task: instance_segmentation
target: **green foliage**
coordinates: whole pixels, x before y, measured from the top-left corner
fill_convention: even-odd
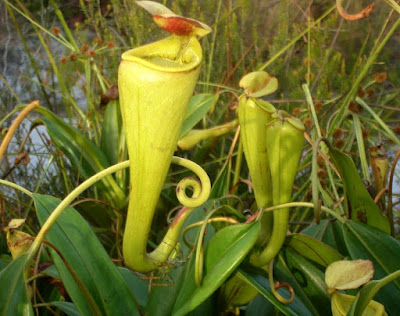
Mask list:
[[[258,236],[260,229],[260,222],[255,223],[231,226],[223,228],[216,233],[209,242],[205,254],[205,275],[200,286],[196,285],[193,272],[194,264],[189,267],[189,274],[182,287],[175,303],[173,313],[177,315],[184,315],[193,310],[203,302],[215,291],[216,291],[229,276],[238,266],[252,248]]]
[[[3,290],[1,291],[0,298],[0,310],[2,315],[15,315],[15,313],[26,315],[33,315],[33,311],[31,305],[27,286],[24,279],[24,272],[26,255],[22,255],[15,260],[9,263],[5,268],[0,271],[0,284]]]
[[[73,208],[67,208],[54,225],[47,235],[47,239],[65,257],[61,259],[55,251],[51,251],[53,259],[64,285],[76,307],[82,315],[89,315],[95,312],[107,314],[120,313],[139,314],[137,304],[133,294],[117,268],[110,259],[88,224],[84,220]],[[43,224],[60,201],[52,197],[40,195],[34,195],[38,219]]]
[[[295,292],[293,303],[283,304],[270,285],[267,266],[257,269],[249,263],[260,228],[252,183],[238,131],[200,142],[188,152],[178,149],[176,155],[189,158],[205,168],[213,184],[209,201],[194,210],[184,224],[179,242],[168,259],[159,269],[147,274],[140,274],[125,268],[122,246],[129,186],[129,172],[126,168],[102,178],[78,197],[73,208],[68,206],[50,227],[45,224],[62,198],[86,181],[91,181],[107,168],[128,159],[116,85],[121,52],[165,37],[166,33],[156,28],[151,17],[132,1],[76,1],[67,6],[62,0],[28,1],[16,0],[2,3],[7,12],[3,30],[4,71],[0,76],[0,142],[4,140],[15,114],[33,99],[39,99],[42,105],[17,132],[0,161],[1,190],[0,199],[0,315],[13,315],[18,313],[50,315],[48,309],[57,314],[78,315],[100,314],[199,315],[222,313],[244,314],[331,315],[331,297],[324,278],[326,267],[339,260],[370,260],[375,271],[372,280],[359,288],[341,292],[356,296],[348,315],[359,315],[372,299],[383,304],[388,315],[398,315],[400,257],[398,191],[399,171],[395,166],[384,191],[374,193],[373,177],[367,157],[372,154],[389,157],[389,166],[395,165],[398,157],[400,74],[397,61],[399,16],[384,2],[377,4],[369,18],[353,22],[342,20],[330,3],[312,3],[311,7],[304,1],[233,1],[211,0],[194,1],[172,0],[159,1],[177,14],[197,19],[211,26],[213,33],[201,39],[204,59],[199,80],[187,111],[180,138],[193,129],[208,129],[237,119],[240,79],[251,71],[264,69],[279,81],[279,89],[265,98],[273,105],[304,121],[306,137],[292,193],[287,237],[273,265],[273,280],[289,286],[276,290],[281,297],[288,298],[288,288]],[[158,205],[147,247],[148,253],[159,244],[174,218],[179,203],[171,187],[192,173],[172,167],[168,175]],[[14,218],[25,218],[23,229],[34,238],[46,231],[45,242],[35,258],[29,252],[12,261],[3,229]],[[237,307],[224,299],[220,287],[234,278],[236,287],[259,295]],[[350,3],[349,13],[362,10],[362,3]],[[316,148],[312,148],[322,135],[327,139]],[[200,285],[196,285],[195,276],[202,275]],[[306,82],[309,96],[301,86]],[[28,162],[17,160],[24,155]],[[381,144],[379,149],[367,150]]]
[[[383,232],[390,233],[390,229],[388,220],[382,213],[378,206],[374,202],[372,198],[364,186],[362,181],[352,160],[346,155],[334,148],[330,148],[330,152],[333,162],[337,168],[343,180],[343,188],[345,196],[345,200],[346,212],[349,218],[359,222],[366,223],[383,231]]]

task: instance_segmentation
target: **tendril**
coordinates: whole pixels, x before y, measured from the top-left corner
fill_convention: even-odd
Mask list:
[[[172,159],[172,163],[179,165],[188,169],[195,173],[199,180],[194,178],[190,177],[185,178],[180,181],[176,189],[177,198],[181,204],[187,207],[192,208],[198,207],[207,201],[211,191],[211,185],[210,180],[207,174],[200,166],[193,162],[189,160],[182,158],[174,156]],[[186,188],[192,188],[193,192],[192,196],[190,198],[186,193]]]
[[[269,264],[268,269],[268,277],[271,290],[276,299],[280,302],[286,305],[292,303],[295,297],[295,294],[293,289],[290,284],[286,283],[280,283],[279,281],[274,284],[273,275],[273,269],[274,259],[272,259]],[[288,299],[281,296],[277,291],[278,289],[283,287],[287,288],[290,293],[290,298]]]
[[[336,0],[336,3],[337,9],[339,13],[345,20],[352,21],[361,20],[359,19],[367,18],[370,14],[371,12],[374,8],[374,4],[369,5],[359,12],[354,14],[350,14],[345,11],[342,4],[343,0]]]

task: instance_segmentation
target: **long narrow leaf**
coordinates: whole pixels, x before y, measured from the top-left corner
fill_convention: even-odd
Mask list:
[[[333,262],[338,260],[342,260],[343,258],[339,253],[329,246],[318,240],[306,235],[300,234],[292,234],[287,237],[285,242],[291,248],[304,257],[326,267]]]
[[[279,254],[274,273],[277,281],[290,283],[289,284],[293,287],[295,294],[310,311],[314,315],[330,315],[330,300],[327,292],[327,288],[324,279],[324,273],[315,265],[290,248],[284,248]]]
[[[110,163],[105,155],[97,146],[78,130],[53,113],[42,107],[39,107],[35,110],[44,115],[40,120],[44,123],[51,139],[54,143],[69,159],[74,168],[86,179],[98,172],[110,166]],[[109,198],[111,200],[117,204],[122,204],[125,198],[125,193],[117,184],[113,176],[104,177],[99,184],[103,186],[104,192]]]
[[[386,233],[390,233],[390,228],[388,220],[382,213],[366,189],[359,175],[352,159],[345,154],[334,148],[327,142],[332,160],[340,174],[342,179],[345,192],[345,205],[349,207],[348,214],[349,218],[369,225],[377,228]]]
[[[236,268],[252,248],[258,236],[260,228],[260,223],[256,222],[251,224],[241,224],[227,227],[217,232],[210,241],[205,252],[205,275],[200,287],[196,286],[194,279],[193,271],[191,271],[182,288],[175,304],[173,315],[185,315],[193,310],[207,299],[229,276]]]
[[[375,272],[373,280],[381,279],[394,272],[400,269],[400,243],[389,235],[381,232],[381,231],[367,225],[352,221],[348,221],[343,226],[343,232],[346,244],[352,260],[363,259],[372,261]],[[377,294],[374,299],[383,304],[390,315],[400,315],[400,307],[396,299],[400,296],[400,280],[397,279],[380,290]]]
[[[26,253],[8,264],[0,273],[0,315],[8,316],[21,315],[26,315],[28,316],[33,315],[33,312],[27,289],[26,283],[24,278],[24,274],[26,258]]]
[[[138,307],[132,292],[120,273],[109,257],[92,230],[85,220],[72,207],[68,207],[60,216],[48,233],[46,237],[64,256],[70,268],[74,270],[90,292],[100,309],[104,315],[138,315]],[[88,310],[82,294],[64,264],[57,256],[53,256],[54,261],[64,284],[75,305],[82,314],[88,314]],[[58,199],[48,196],[34,194],[34,199],[38,218],[40,223],[43,224],[51,213],[60,202]]]
[[[268,279],[267,279],[260,274],[249,271],[245,271],[244,269],[238,269],[238,275],[245,281],[252,286],[265,298],[275,306],[275,308],[286,315],[299,315],[304,316],[309,315],[313,315],[305,306],[301,301],[296,298],[294,302],[289,305],[285,305],[278,301],[272,293],[270,288]]]
[[[186,135],[206,114],[210,109],[212,105],[216,103],[218,99],[218,95],[208,94],[199,94],[191,97],[188,109],[180,132],[179,139]]]

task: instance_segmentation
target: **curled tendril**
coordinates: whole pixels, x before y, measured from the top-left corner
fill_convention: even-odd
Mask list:
[[[354,14],[350,14],[345,11],[342,4],[343,2],[343,0],[336,0],[336,3],[337,9],[339,13],[345,20],[352,21],[361,20],[359,19],[367,18],[370,14],[372,10],[373,10],[375,5],[373,3],[370,5],[369,5],[359,12]]]
[[[277,300],[286,305],[292,303],[295,297],[295,294],[293,289],[290,284],[282,282],[282,283],[278,282],[274,285],[273,273],[273,269],[274,259],[272,259],[269,264],[268,269],[268,275],[270,287],[273,294]],[[287,288],[290,293],[290,298],[288,299],[281,296],[277,291],[278,289],[283,287]]]
[[[172,159],[172,163],[179,165],[188,169],[195,173],[199,179],[199,180],[191,177],[185,178],[180,181],[178,185],[176,190],[178,199],[181,204],[185,206],[190,208],[194,208],[199,206],[206,202],[210,194],[211,190],[211,184],[209,178],[207,174],[200,166],[193,162],[189,160],[182,158],[174,156]],[[186,189],[190,187],[194,191],[190,198],[186,193]]]
[[[150,259],[151,259],[156,266],[160,266],[164,264],[170,255],[178,240],[180,230],[183,224],[195,208],[201,205],[207,201],[211,191],[211,184],[207,173],[197,164],[189,160],[174,156],[171,162],[186,168],[192,171],[198,176],[199,180],[190,177],[182,179],[177,186],[177,199],[184,205],[175,217],[170,227],[159,246],[152,252],[146,255]],[[191,197],[187,196],[186,191],[189,186],[194,191]]]

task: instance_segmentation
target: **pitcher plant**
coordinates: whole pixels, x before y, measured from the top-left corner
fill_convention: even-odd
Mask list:
[[[240,80],[239,85],[245,90],[245,94],[240,97],[238,109],[238,114],[241,130],[241,136],[245,156],[250,173],[255,197],[258,208],[265,208],[272,205],[272,187],[270,171],[268,160],[268,151],[266,139],[267,135],[267,131],[266,127],[271,121],[271,115],[277,111],[270,103],[259,98],[260,97],[274,92],[278,87],[278,82],[276,78],[271,76],[266,72],[260,71],[250,73],[246,75]],[[264,244],[270,237],[272,229],[272,213],[265,213],[261,221],[262,225],[260,234],[257,244]]]
[[[272,188],[272,201],[274,206],[287,203],[291,201],[292,190],[298,166],[303,148],[304,138],[304,125],[300,120],[291,116],[282,110],[271,115],[272,120],[266,128],[267,130],[266,144],[268,149],[268,161],[271,174]],[[259,267],[266,267],[272,259],[276,256],[283,245],[288,230],[289,212],[289,207],[282,209],[273,210],[273,227],[271,237],[266,247],[260,253],[254,252],[250,259],[252,264]]]
[[[174,34],[168,38],[127,51],[122,56],[122,61],[119,68],[118,79],[121,109],[123,119],[130,162],[130,184],[131,188],[123,244],[123,254],[126,265],[133,270],[141,272],[149,272],[162,265],[174,248],[178,237],[180,227],[193,207],[200,205],[207,199],[207,195],[202,191],[202,201],[199,201],[200,190],[210,185],[208,178],[199,166],[182,159],[173,158],[173,154],[177,147],[178,138],[189,100],[193,92],[199,75],[202,58],[202,49],[195,35],[203,35],[209,31],[208,27],[199,22],[188,31],[194,20],[186,19],[175,15],[168,9],[159,4],[148,1],[138,1],[137,3],[153,14],[153,18],[160,24],[160,20],[165,22],[162,28]],[[151,253],[147,253],[147,243],[152,221],[156,207],[171,161],[199,171],[201,180],[208,183],[202,183],[202,188],[194,189],[193,200],[178,215],[160,246]],[[184,194],[185,189],[178,185],[179,196]],[[199,183],[191,181],[189,185],[199,187]],[[196,32],[200,25],[202,32]]]

